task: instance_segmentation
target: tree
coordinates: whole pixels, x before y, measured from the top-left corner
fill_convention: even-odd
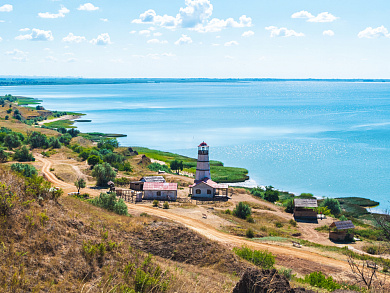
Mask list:
[[[116,173],[108,163],[104,162],[105,163],[95,165],[92,172],[92,176],[96,178],[97,180],[96,186],[107,186],[108,181],[114,181],[115,177],[116,177]]]
[[[21,141],[19,137],[16,133],[12,132],[11,131],[4,139],[4,145],[9,148],[8,149],[12,150],[11,149],[19,147],[21,145]]]
[[[233,215],[240,218],[245,219],[249,216],[251,215],[251,207],[248,205],[242,202],[239,202],[236,206],[234,210],[233,211]]]
[[[177,174],[178,173],[179,173],[180,170],[183,170],[183,162],[181,161],[179,161],[175,159],[175,160],[170,163],[170,166],[171,170],[175,170]]]
[[[251,194],[257,197],[263,197],[264,189],[258,186],[259,187],[253,188],[251,190]]]
[[[17,161],[22,162],[35,161],[35,159],[32,154],[25,145],[22,148],[15,151],[14,158]]]
[[[0,147],[0,163],[3,163],[7,161],[8,159],[9,154],[5,151],[5,149]]]
[[[48,146],[54,149],[55,148],[59,149],[60,147],[61,149],[61,144],[58,138],[54,137],[50,137],[48,142]]]
[[[271,186],[267,186],[266,189],[264,196],[264,199],[268,201],[273,203],[279,200],[279,192],[276,190]]]
[[[72,138],[72,136],[68,133],[65,134],[60,137],[60,142],[66,144],[64,145],[69,145],[70,142]]]
[[[31,146],[31,148],[47,148],[48,144],[48,141],[47,136],[39,132],[33,131],[35,132],[32,132],[27,141]]]
[[[82,178],[78,178],[74,183],[74,184],[78,191],[78,194],[80,194],[80,189],[87,187],[86,186],[86,181]]]
[[[94,155],[90,155],[87,160],[87,162],[91,167],[92,168],[96,165],[102,163],[102,161],[99,156]]]
[[[35,167],[27,164],[23,164],[17,163],[11,165],[11,170],[22,174],[23,176],[28,177],[32,177],[36,175],[37,175],[37,171]]]
[[[100,140],[97,146],[98,148],[103,149],[109,149],[113,151],[114,149],[119,147],[119,143],[118,143],[117,139],[113,138],[106,138],[101,140]]]
[[[294,200],[295,199],[291,198],[289,199],[283,203],[283,205],[285,208],[285,212],[289,213],[293,213],[294,209]]]
[[[332,214],[336,216],[340,214],[342,210],[340,204],[338,200],[334,198],[325,198],[320,205],[322,207],[326,207],[330,210]]]

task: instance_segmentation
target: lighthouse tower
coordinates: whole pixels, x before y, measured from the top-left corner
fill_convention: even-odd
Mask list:
[[[198,147],[198,156],[196,174],[195,180],[198,181],[202,180],[205,178],[211,179],[210,173],[209,152],[209,146],[204,142],[202,142]]]

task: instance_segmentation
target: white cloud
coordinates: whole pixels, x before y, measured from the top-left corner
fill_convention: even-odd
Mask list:
[[[77,8],[78,10],[85,11],[94,11],[99,10],[99,7],[94,6],[92,3],[86,3],[84,4],[79,6],[79,8]]]
[[[176,45],[191,44],[193,42],[191,38],[192,37],[190,37],[186,35],[182,34],[182,36],[175,42],[175,46]]]
[[[251,30],[244,32],[242,35],[242,37],[250,37],[254,35],[255,33],[252,31]]]
[[[324,32],[323,30],[323,35],[326,36],[330,36],[331,37],[335,35],[334,31],[330,30],[325,30]]]
[[[149,44],[165,44],[169,42],[165,40],[151,39],[146,42]]]
[[[59,13],[51,13],[47,12],[43,13],[38,13],[38,16],[42,18],[51,19],[61,18],[65,17],[66,14],[70,12],[70,10],[63,6],[61,6],[61,9],[57,12]]]
[[[119,59],[111,59],[110,62],[115,63],[119,63],[117,64],[121,63],[124,63],[123,59],[117,58]]]
[[[105,45],[112,44],[110,37],[108,33],[102,33],[104,34],[100,34],[97,38],[90,41],[90,43],[94,44],[95,45]]]
[[[160,32],[155,32],[157,33],[153,33],[153,36],[157,37],[162,36],[162,33]]]
[[[0,23],[4,23],[5,21],[4,20],[0,20]]]
[[[63,42],[72,43],[80,43],[87,40],[86,39],[84,36],[77,36],[72,33],[69,33],[68,36],[64,37],[62,40]]]
[[[26,32],[31,30],[28,28],[23,28],[18,31],[22,32]]]
[[[68,63],[73,63],[78,61],[78,59],[76,58],[69,58],[65,61]]]
[[[302,33],[298,33],[293,30],[290,30],[284,27],[280,28],[273,26],[268,26],[270,27],[266,27],[265,29],[270,31],[270,36],[273,37],[289,37],[293,36],[298,37],[302,37],[305,35]]]
[[[6,4],[0,7],[0,12],[9,12],[13,11],[13,6],[9,4]]]
[[[236,46],[240,44],[236,41],[230,41],[228,42],[227,42],[223,45],[226,46]]]
[[[338,19],[339,18],[335,16],[328,12],[324,12],[320,13],[316,16],[315,16],[309,12],[304,10],[301,11],[293,14],[292,14],[291,18],[303,18],[307,19],[308,22],[332,22]]]
[[[142,35],[146,36],[150,36],[151,31],[149,30],[143,30],[139,31],[139,34]]]
[[[58,60],[58,59],[52,56],[46,56],[45,59],[46,61],[53,62],[57,62]]]
[[[133,34],[137,33],[137,31],[133,30],[129,32],[131,33],[129,34]]]
[[[31,34],[21,35],[20,35],[14,38],[17,40],[22,40],[41,41],[51,41],[54,39],[51,31],[49,30],[47,31],[33,28]]]
[[[13,49],[15,50],[5,52],[5,55],[13,56],[12,59],[13,61],[20,62],[26,62],[28,61],[27,54],[28,56],[28,52],[25,52],[18,49]]]
[[[214,18],[210,20],[213,12],[213,6],[209,0],[185,0],[185,7],[180,8],[178,14],[175,16],[163,15],[159,15],[152,9],[150,9],[141,14],[138,19],[134,19],[131,23],[146,23],[170,29],[182,28],[186,28],[200,32],[218,32],[225,28],[234,27],[248,27],[252,26],[252,19],[244,15],[239,18],[239,21],[235,21],[232,17],[225,20]]]
[[[3,40],[0,36],[0,42],[3,41]]]
[[[390,32],[389,34],[387,27],[386,29],[383,25],[381,26],[376,28],[368,27],[364,30],[359,32],[358,35],[359,38],[371,38],[369,39],[383,37],[390,38]]]
[[[100,18],[100,20],[104,22],[108,22],[109,20],[105,18]]]

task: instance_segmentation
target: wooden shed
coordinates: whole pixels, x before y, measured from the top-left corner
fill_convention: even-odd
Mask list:
[[[161,183],[165,183],[166,181],[164,177],[162,176],[150,176],[148,177],[144,177],[139,180],[142,182],[148,182]]]
[[[347,220],[349,221],[342,221],[334,222],[328,227],[330,228],[329,233],[329,239],[335,241],[348,241],[352,240],[354,236],[354,231],[352,230],[356,228],[355,227],[351,220]]]
[[[315,209],[318,207],[317,199],[313,198],[308,199],[306,198],[301,198],[297,199],[294,199],[294,218],[304,219],[317,220],[317,213]]]
[[[144,182],[140,181],[132,181],[134,182],[130,182],[130,189],[133,190],[137,191],[141,191],[143,190],[143,186]]]

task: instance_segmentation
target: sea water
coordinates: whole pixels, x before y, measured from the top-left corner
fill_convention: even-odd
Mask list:
[[[128,137],[118,139],[123,146],[143,146],[156,149],[175,152],[193,157],[197,156],[196,147],[202,141],[209,143],[211,159],[223,161],[227,165],[247,168],[253,184],[269,185],[296,193],[310,192],[318,196],[340,197],[353,196],[366,197],[380,202],[382,210],[390,206],[390,83],[348,82],[290,81],[235,82],[153,83],[104,85],[28,86],[0,87],[0,94],[13,94],[41,99],[45,108],[54,110],[82,112],[88,114],[82,119],[91,119],[92,123],[75,123],[82,132],[124,133]]]

